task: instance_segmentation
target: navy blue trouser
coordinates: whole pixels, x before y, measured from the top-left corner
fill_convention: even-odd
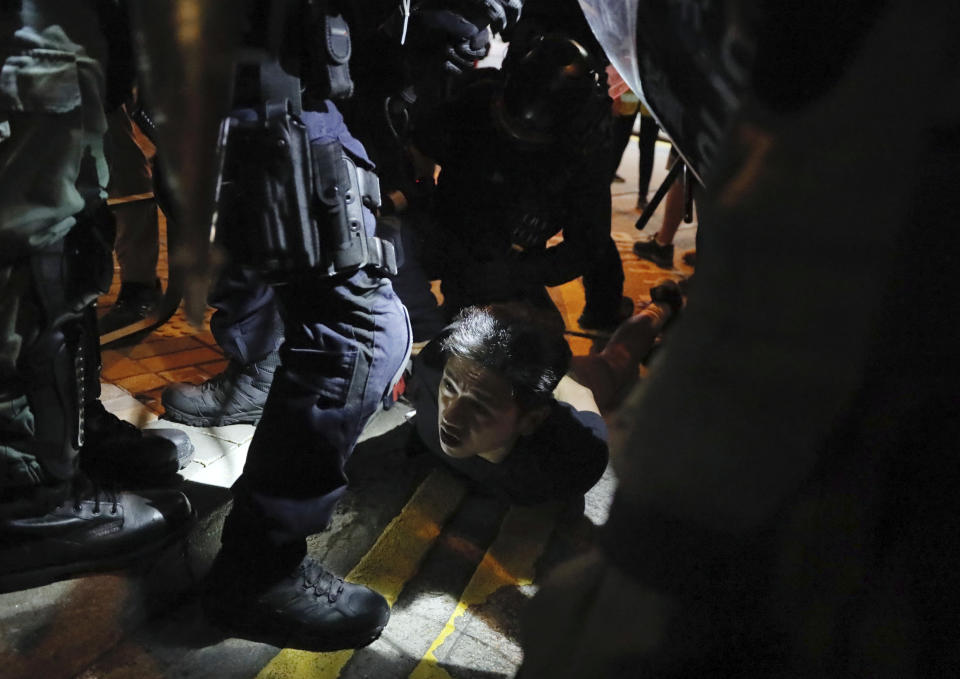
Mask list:
[[[224,532],[224,548],[234,541],[256,541],[266,525],[273,540],[294,541],[324,529],[347,482],[343,468],[367,420],[377,410],[402,370],[410,353],[411,335],[407,313],[388,280],[360,270],[345,278],[330,280],[310,276],[298,278],[271,289],[249,272],[235,270],[223,284],[218,308],[233,312],[234,326],[218,326],[217,333],[234,343],[225,350],[251,353],[254,346],[262,348],[276,326],[270,321],[277,312],[282,319],[281,365],[275,375],[261,419],[250,446],[243,473],[234,488],[235,509]],[[337,139],[359,162],[369,162],[362,146],[349,133],[337,109],[330,103],[326,111],[302,113],[312,141]],[[374,234],[375,216],[365,209],[365,226],[369,236]]]
[[[250,365],[278,349],[283,340],[283,323],[274,290],[263,281],[257,271],[231,263],[225,267],[210,293],[207,302],[216,309],[210,321],[212,335],[227,357],[243,365]]]

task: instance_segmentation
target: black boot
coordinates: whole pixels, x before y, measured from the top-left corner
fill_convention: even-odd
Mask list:
[[[102,365],[94,306],[84,310],[79,346],[83,400],[83,434],[79,451],[80,468],[93,479],[126,489],[164,486],[179,480],[177,472],[188,464],[193,455],[194,447],[186,433],[172,428],[143,431],[107,411],[99,400],[101,392],[100,377]]]
[[[87,404],[85,409],[84,440],[79,453],[80,468],[93,479],[125,488],[143,488],[164,486],[179,480],[177,472],[185,467],[193,457],[194,446],[185,432],[172,428],[142,430],[106,411],[99,399]]]
[[[135,564],[186,532],[192,515],[190,503],[181,492],[160,490],[138,493],[104,491],[80,478],[74,484],[76,489],[65,501],[54,507],[21,511],[12,517],[8,512],[0,521],[0,592],[8,592],[42,585],[90,572],[114,570]],[[16,506],[16,502],[4,502],[7,509]]]
[[[303,539],[284,539],[266,528],[266,521],[241,498],[235,498],[234,508],[224,524],[223,545],[207,577],[202,603],[206,617],[230,635],[281,647],[321,652],[365,646],[377,639],[389,620],[390,610],[385,598],[365,586],[345,582],[305,555],[307,545]]]
[[[585,330],[595,330],[603,332],[613,332],[618,326],[632,315],[634,308],[634,303],[629,297],[623,296],[617,308],[606,309],[599,312],[588,304],[578,319],[578,325]]]
[[[232,636],[270,644],[282,648],[294,648],[317,652],[363,647],[377,639],[389,620],[389,606],[383,597],[367,587],[346,582],[325,569],[322,565],[307,556],[292,570],[279,579],[251,588],[250,584],[224,574],[217,568],[211,575],[211,585],[203,600],[204,611],[209,619]]]
[[[199,385],[183,383],[172,385],[163,391],[162,400],[165,410],[164,419],[198,427],[221,426],[238,423],[256,424],[260,420],[274,374],[279,364],[279,356],[276,351],[264,358],[245,367],[232,359],[224,372]]]

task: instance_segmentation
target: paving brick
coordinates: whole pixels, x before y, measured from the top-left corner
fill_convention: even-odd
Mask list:
[[[128,358],[114,351],[105,351],[103,354],[103,368],[101,372],[102,379],[113,382],[135,375],[145,374],[154,371],[136,361]]]
[[[179,383],[184,382],[192,384],[198,384],[206,380],[209,376],[206,371],[196,366],[191,365],[173,370],[159,372],[158,374],[170,383]],[[204,364],[205,367],[213,364]]]
[[[210,331],[208,330],[195,334],[193,338],[205,345],[213,347],[217,347],[218,345],[214,337]]]
[[[212,377],[221,373],[225,370],[229,363],[228,359],[204,364],[198,367],[200,371],[206,375],[206,379]]]
[[[101,381],[101,390],[100,401],[109,409],[108,403],[115,399],[129,397],[129,393],[122,388],[111,383]]]
[[[190,465],[182,471],[184,478],[194,482],[225,488],[230,488],[239,477],[242,472],[245,461],[249,443],[238,446],[229,446],[224,449],[224,454],[210,464],[204,466],[198,462]]]
[[[117,384],[128,391],[132,394],[136,394],[156,389],[165,387],[169,382],[162,377],[155,374],[142,374],[118,380]]]
[[[131,348],[127,356],[132,359],[137,360],[200,348],[204,346],[193,337],[177,337],[173,338],[164,338],[139,344]]]
[[[158,372],[222,359],[220,354],[206,347],[202,347],[194,349],[141,359],[140,363],[146,368],[145,372]]]
[[[127,407],[115,407],[112,411],[116,416],[131,423],[140,428],[157,419],[157,414],[145,406],[135,398],[131,397]]]

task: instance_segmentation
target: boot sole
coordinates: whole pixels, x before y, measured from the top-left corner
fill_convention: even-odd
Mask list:
[[[289,648],[313,652],[328,652],[351,649],[358,649],[369,645],[378,639],[386,625],[380,626],[374,630],[355,635],[319,637],[315,636],[309,637],[277,629],[266,629],[264,619],[249,623],[241,619],[233,619],[228,623],[206,613],[207,619],[226,636],[260,643],[264,643],[280,648]]]
[[[188,414],[165,406],[165,410],[162,419],[190,426],[201,428],[223,426],[235,424],[258,424],[262,415],[262,410],[243,412],[224,416],[212,417],[205,417]]]
[[[184,525],[158,542],[149,544],[138,550],[111,556],[43,567],[38,569],[9,574],[0,575],[0,594],[25,590],[87,575],[124,570],[161,551],[183,538],[195,522],[197,510],[193,510]]]

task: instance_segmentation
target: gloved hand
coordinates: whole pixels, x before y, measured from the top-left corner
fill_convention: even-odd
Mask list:
[[[417,4],[414,14],[419,10],[446,10],[463,17],[479,29],[490,27],[490,29],[507,37],[516,24],[520,16],[523,0],[423,0]]]
[[[447,9],[421,7],[414,10],[411,15],[407,44],[411,50],[418,52],[429,61],[435,61],[445,73],[456,75],[473,67],[474,62],[487,56],[490,46],[490,36],[487,28],[478,26],[457,12]]]
[[[496,32],[507,36],[516,24],[520,16],[522,5],[522,0],[463,0],[472,4],[479,5],[487,15],[491,29]]]

